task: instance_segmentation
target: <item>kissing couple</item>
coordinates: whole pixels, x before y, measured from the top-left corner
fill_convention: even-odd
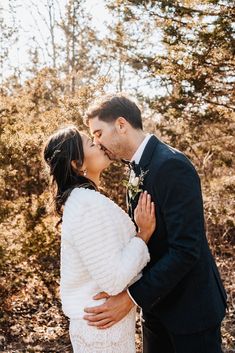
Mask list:
[[[191,162],[184,154],[161,141],[156,136],[144,132],[140,109],[133,101],[122,95],[105,96],[87,112],[86,119],[93,140],[74,126],[62,128],[50,136],[44,148],[44,159],[49,166],[53,183],[56,187],[54,198],[56,211],[61,216],[61,269],[60,290],[63,311],[70,321],[69,331],[74,353],[135,353],[135,326],[137,306],[141,308],[141,318],[144,353],[221,353],[221,324],[226,308],[226,294],[216,264],[209,248],[204,226],[203,203],[199,176]],[[130,177],[127,187],[128,214],[110,199],[99,192],[100,174],[114,160],[126,160],[130,166]]]

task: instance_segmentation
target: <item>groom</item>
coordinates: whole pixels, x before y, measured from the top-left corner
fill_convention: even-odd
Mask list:
[[[135,103],[123,96],[107,97],[87,113],[87,121],[95,142],[100,145],[111,159],[123,159],[136,162],[137,166],[135,173],[145,172],[143,189],[150,194],[156,206],[157,227],[148,244],[151,260],[143,271],[143,276],[126,290],[115,296],[109,297],[104,293],[98,294],[95,299],[107,297],[107,301],[103,305],[91,308],[85,308],[85,318],[89,324],[101,329],[108,328],[123,318],[134,305],[138,305],[142,310],[143,344],[144,353],[221,353],[221,337],[220,330],[221,322],[225,314],[226,304],[226,294],[219,275],[215,262],[209,249],[205,233],[202,197],[199,177],[194,167],[184,154],[160,141],[156,136],[143,133],[141,112]],[[130,201],[133,210],[137,203],[137,198]]]

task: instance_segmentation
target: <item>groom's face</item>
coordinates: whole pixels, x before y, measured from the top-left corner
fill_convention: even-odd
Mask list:
[[[93,137],[96,144],[100,145],[107,155],[111,160],[115,160],[123,158],[123,146],[122,137],[117,126],[117,122],[107,122],[100,120],[97,116],[89,120],[89,125],[90,131]]]

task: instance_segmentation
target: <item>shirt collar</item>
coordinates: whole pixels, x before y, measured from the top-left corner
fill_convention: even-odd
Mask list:
[[[145,137],[145,138],[139,146],[135,153],[134,154],[131,159],[131,162],[135,161],[136,164],[138,164],[140,160],[146,146],[148,142],[152,135],[148,133]]]

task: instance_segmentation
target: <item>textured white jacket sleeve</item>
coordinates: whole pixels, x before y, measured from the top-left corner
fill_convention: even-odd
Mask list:
[[[73,242],[84,265],[87,269],[91,276],[97,283],[101,289],[111,295],[116,295],[125,289],[130,282],[146,265],[150,259],[147,246],[143,240],[137,237],[133,237],[124,247],[121,247],[117,226],[113,220],[114,215],[110,213],[110,209],[107,204],[102,204],[99,202],[91,202],[84,205],[78,204],[75,198],[72,199],[73,205],[70,207],[71,231]]]

